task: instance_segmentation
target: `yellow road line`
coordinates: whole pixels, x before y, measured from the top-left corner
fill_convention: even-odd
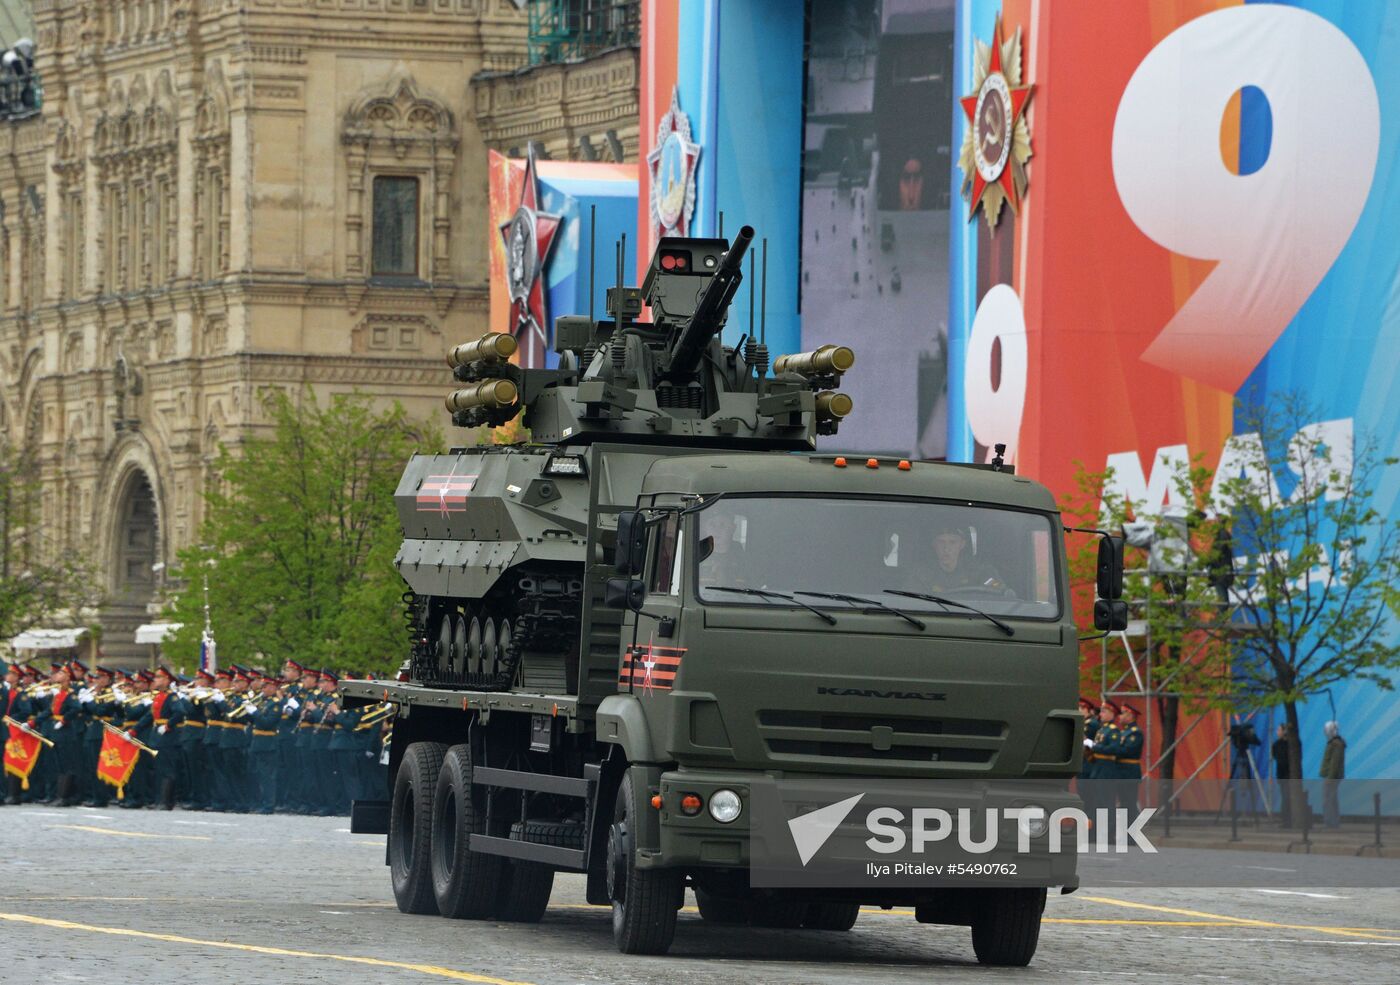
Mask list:
[[[169,834],[156,834],[141,832],[126,831],[94,826],[70,824],[47,825],[52,828],[59,828],[133,838],[144,838],[166,840],[187,840],[212,841],[213,837],[207,836]]]
[[[21,914],[0,912],[0,920],[55,928],[223,949],[277,956],[315,959],[400,969],[446,979],[490,985],[529,985],[529,983],[517,982],[438,966],[365,957],[304,951],[223,941],[208,940],[134,930],[125,928],[97,926]]]
[[[1294,930],[1389,941],[1400,941],[1400,932],[1392,931],[1350,928],[1331,926],[1286,924],[1272,921],[1228,916],[1206,912],[1154,905],[1106,897],[1084,896],[1079,898],[1092,902],[1135,909],[1142,909],[1210,920],[1226,921],[1229,926]]]

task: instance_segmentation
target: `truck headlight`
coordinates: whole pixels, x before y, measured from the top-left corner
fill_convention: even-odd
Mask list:
[[[1031,838],[1040,838],[1048,832],[1048,813],[1044,808],[1037,805],[1028,805],[1021,808],[1018,818],[1018,825],[1021,831]]]
[[[735,791],[728,789],[721,789],[711,796],[709,802],[709,812],[713,819],[721,823],[731,823],[739,817],[742,811],[742,802],[740,797]]]

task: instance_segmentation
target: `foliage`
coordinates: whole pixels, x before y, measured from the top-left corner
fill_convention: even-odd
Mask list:
[[[1299,399],[1287,396],[1243,411],[1241,432],[1246,440],[1233,441],[1231,473],[1217,482],[1215,500],[1232,518],[1236,542],[1249,553],[1236,594],[1241,618],[1250,628],[1234,664],[1240,700],[1252,707],[1283,706],[1297,738],[1296,704],[1343,681],[1366,681],[1389,691],[1393,686],[1390,673],[1400,667],[1400,643],[1395,634],[1395,617],[1400,614],[1400,523],[1387,519],[1373,504],[1378,483],[1397,459],[1381,457],[1372,438],[1362,436],[1352,448],[1345,445],[1350,432],[1329,434],[1315,410]],[[1270,462],[1287,462],[1287,471],[1270,468]]]
[[[7,640],[27,630],[61,620],[75,625],[84,610],[100,604],[97,580],[78,555],[45,535],[39,518],[40,476],[32,451],[16,447],[0,437],[0,640]]]
[[[204,612],[204,577],[207,573],[209,608],[220,664],[247,663],[272,669],[287,659],[345,670],[388,670],[398,665],[403,653],[402,581],[391,563],[402,540],[393,497],[404,463],[417,450],[437,450],[441,437],[413,426],[398,403],[384,410],[367,394],[336,395],[323,407],[308,389],[295,400],[280,391],[264,401],[272,433],[245,441],[240,448],[222,447],[205,494],[206,510],[199,543],[179,555],[182,588],[172,603],[170,617],[184,625],[166,649],[197,663]]]

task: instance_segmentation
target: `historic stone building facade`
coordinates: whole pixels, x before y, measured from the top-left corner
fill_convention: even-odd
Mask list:
[[[586,156],[579,137],[636,156],[635,48],[567,65],[527,65],[527,4],[508,0],[38,0],[33,5],[45,106],[39,117],[0,123],[0,433],[37,451],[43,488],[42,519],[51,542],[81,549],[105,582],[107,600],[99,618],[109,658],[135,660],[149,655],[131,642],[135,625],[150,620],[166,566],[198,533],[204,487],[220,443],[235,445],[264,425],[261,399],[273,389],[328,395],[357,389],[400,400],[415,417],[437,418],[449,382],[441,357],[447,346],[485,330],[488,300],[486,147],[518,148],[540,139],[560,158]],[[507,109],[501,92],[533,92]]]
[[[520,60],[526,44],[526,17],[512,0],[104,0],[97,2],[38,1],[33,7],[46,105],[38,118],[0,126],[0,305],[0,427],[40,452],[45,529],[84,551],[106,580],[108,601],[100,618],[109,655],[136,655],[131,632],[147,615],[165,564],[197,534],[202,491],[218,443],[238,441],[261,425],[261,399],[272,388],[294,392],[309,384],[320,396],[357,389],[399,398],[415,416],[437,415],[447,382],[441,359],[447,344],[483,330],[486,308],[484,147],[472,110],[469,80],[491,59]]]

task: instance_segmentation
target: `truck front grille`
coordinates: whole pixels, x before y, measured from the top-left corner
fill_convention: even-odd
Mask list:
[[[1005,722],[971,719],[906,717],[785,710],[766,710],[759,712],[759,730],[770,755],[777,760],[816,762],[827,760],[869,760],[914,764],[940,763],[988,766],[993,762],[1005,738],[1007,729]]]

